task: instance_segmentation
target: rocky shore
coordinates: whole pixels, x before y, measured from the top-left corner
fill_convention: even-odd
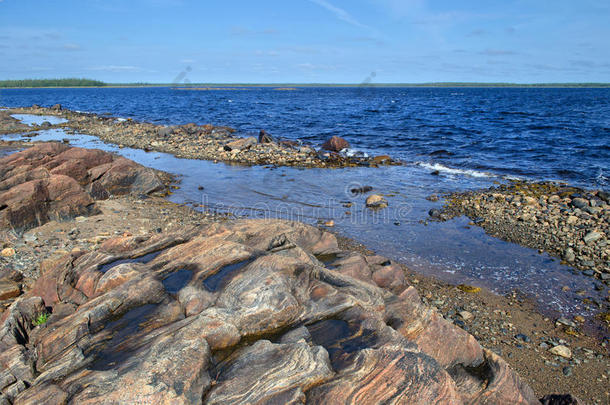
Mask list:
[[[586,276],[595,277],[610,286],[610,194],[600,190],[590,191],[553,183],[536,183],[514,182],[507,185],[501,185],[485,190],[462,193],[456,193],[446,196],[446,203],[442,210],[431,212],[432,216],[439,219],[446,219],[462,215],[470,217],[475,224],[485,229],[490,235],[549,253],[582,272]]]
[[[58,105],[48,108],[37,106],[0,110],[0,134],[19,133],[29,133],[56,128],[62,129],[68,133],[76,132],[96,136],[103,140],[120,146],[168,153],[181,158],[210,160],[243,165],[258,165],[333,168],[363,166],[372,167],[401,164],[386,155],[371,157],[349,151],[349,143],[337,137],[332,138],[319,149],[312,145],[306,145],[299,141],[276,138],[262,130],[258,137],[237,137],[233,128],[219,126],[190,124],[169,127],[125,119],[67,110]],[[28,126],[11,117],[12,114],[28,114],[54,116],[66,119],[68,122],[54,125],[48,122],[38,126]]]
[[[558,391],[571,391],[592,402],[607,402],[607,358],[593,340],[578,339],[553,329],[553,321],[530,316],[525,301],[515,297],[507,301],[476,289],[450,287],[422,278],[396,262],[367,251],[322,230],[299,223],[274,220],[237,220],[200,213],[164,200],[170,178],[112,154],[52,143],[42,144],[0,159],[0,197],[3,231],[0,284],[5,292],[0,303],[0,403],[31,404],[144,402],[149,403],[409,403],[533,404],[540,402],[526,381],[532,379],[539,397]],[[529,377],[524,381],[500,355],[508,355]],[[543,403],[578,403],[570,397],[544,398]],[[566,384],[555,384],[560,369]],[[484,348],[466,329],[494,350]],[[43,192],[16,192],[24,188]],[[550,373],[537,367],[553,368]],[[535,354],[538,362],[527,360]]]

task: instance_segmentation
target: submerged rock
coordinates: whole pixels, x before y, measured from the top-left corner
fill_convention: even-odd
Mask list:
[[[376,209],[385,208],[389,205],[388,204],[387,200],[383,197],[379,195],[375,194],[369,196],[366,200],[366,205],[368,208],[372,208]]]

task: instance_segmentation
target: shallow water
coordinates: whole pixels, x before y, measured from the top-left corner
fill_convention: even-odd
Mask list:
[[[427,168],[416,166],[400,166],[379,168],[315,169],[245,167],[196,160],[180,159],[168,154],[119,147],[101,142],[98,138],[85,135],[70,135],[55,129],[41,132],[31,140],[68,140],[72,145],[112,151],[144,165],[179,175],[181,180],[180,188],[169,198],[173,201],[193,205],[196,209],[231,213],[252,218],[278,217],[314,224],[321,219],[334,219],[336,231],[361,242],[378,253],[405,263],[418,272],[453,283],[466,283],[486,287],[498,293],[505,293],[516,289],[534,298],[547,313],[578,314],[586,315],[581,298],[574,293],[584,289],[591,298],[603,301],[603,297],[592,288],[598,281],[573,272],[548,255],[488,236],[480,227],[467,227],[468,219],[459,218],[443,223],[419,223],[427,218],[429,209],[442,205],[425,200],[430,194],[490,186],[493,179],[463,175],[455,173],[432,176]],[[388,195],[389,208],[373,212],[363,206],[367,195],[353,195],[350,190],[365,185],[373,186],[375,192]],[[570,292],[561,291],[564,286],[570,287]],[[342,206],[348,202],[354,204],[349,208]]]
[[[68,122],[68,120],[66,119],[54,116],[39,115],[23,114],[14,114],[10,116],[21,121],[22,123],[30,126],[39,125],[46,121],[53,125],[56,125]]]

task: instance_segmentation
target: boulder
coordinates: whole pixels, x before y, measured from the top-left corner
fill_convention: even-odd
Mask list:
[[[242,138],[228,143],[224,146],[224,150],[228,151],[232,151],[236,150],[238,151],[246,149],[248,149],[252,146],[256,144],[257,142],[256,138],[252,137],[247,137],[249,138]]]
[[[378,209],[383,208],[387,208],[388,204],[387,200],[382,196],[380,195],[374,194],[369,196],[366,200],[366,206],[369,208]]]
[[[264,130],[261,130],[259,134],[258,141],[260,143],[275,143],[275,139],[268,133]]]
[[[337,152],[350,147],[349,143],[344,139],[340,137],[336,136],[333,136],[325,142],[322,146],[322,149]]]

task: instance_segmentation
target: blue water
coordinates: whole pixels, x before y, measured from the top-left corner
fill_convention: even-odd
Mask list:
[[[28,106],[34,103],[49,106],[58,102],[70,109],[101,113],[164,124],[209,123],[234,127],[243,135],[256,134],[261,128],[280,137],[301,139],[318,146],[331,135],[339,135],[350,141],[355,148],[374,154],[388,154],[431,170],[467,169],[470,174],[492,174],[533,179],[563,180],[577,185],[595,188],[609,187],[610,149],[610,89],[428,88],[356,88],[303,88],[292,91],[279,91],[267,88],[252,88],[239,90],[187,91],[164,88],[48,89],[16,89],[0,90],[0,106]]]
[[[117,147],[85,134],[68,134],[56,129],[42,131],[34,138],[9,135],[7,139],[65,140],[76,146],[109,150],[148,166],[179,175],[181,183],[170,199],[210,211],[228,212],[247,217],[279,217],[312,223],[333,219],[336,231],[359,241],[379,253],[407,264],[415,271],[451,282],[480,285],[502,294],[517,289],[534,298],[547,313],[592,315],[576,292],[584,289],[588,297],[603,303],[603,294],[595,291],[597,280],[577,274],[547,255],[490,237],[480,228],[467,226],[469,219],[459,218],[443,223],[425,223],[429,210],[443,204],[426,200],[429,195],[491,186],[505,175],[542,179],[559,179],[589,187],[607,187],[605,176],[610,165],[608,121],[610,89],[302,89],[294,91],[259,89],[239,91],[181,91],[164,88],[144,89],[62,89],[0,90],[0,106],[64,104],[67,108],[167,124],[194,122],[234,126],[243,135],[256,133],[262,127],[277,136],[304,139],[316,145],[332,134],[344,136],[358,148],[374,154],[388,153],[405,160],[406,165],[377,168],[316,169],[245,167],[176,158],[167,154]],[[365,208],[365,195],[352,195],[350,189],[367,185],[387,197],[390,207],[377,213]],[[43,118],[25,116],[26,123]],[[516,113],[517,107],[535,111]],[[440,175],[430,175],[433,169],[440,169]]]

